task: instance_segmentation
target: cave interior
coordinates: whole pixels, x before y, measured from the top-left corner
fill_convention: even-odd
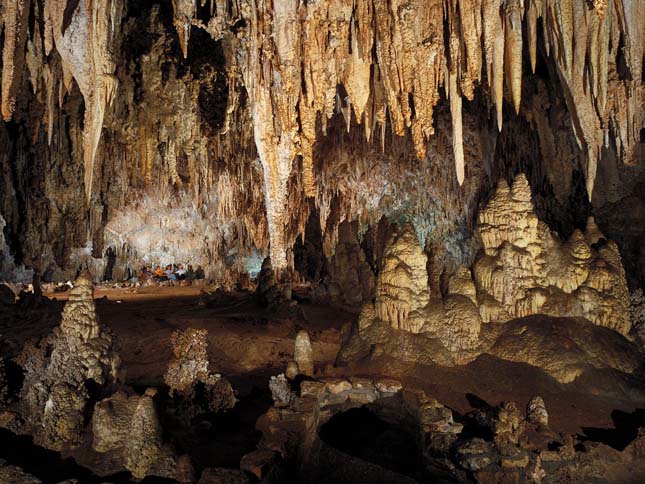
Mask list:
[[[645,0],[0,0],[0,483],[129,482],[232,483],[354,483],[472,482],[483,483],[645,483]]]

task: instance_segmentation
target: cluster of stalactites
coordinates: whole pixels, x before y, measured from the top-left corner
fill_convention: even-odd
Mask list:
[[[114,98],[117,86],[115,55],[119,49],[121,21],[124,7],[124,0],[80,0],[72,5],[66,0],[47,0],[42,3],[29,0],[3,0],[0,31],[4,30],[2,73],[2,117],[6,122],[13,118],[17,94],[22,84],[22,75],[26,65],[34,92],[45,106],[45,123],[48,129],[48,138],[51,143],[55,106],[54,92],[58,88],[58,99],[60,105],[66,93],[71,91],[73,79],[77,83],[85,101],[85,113],[83,138],[84,146],[85,189],[88,200],[91,196],[94,162],[100,138],[106,108]],[[60,56],[60,65],[52,53],[54,47]],[[34,19],[32,32],[29,26],[30,12]]]
[[[305,195],[314,196],[313,147],[320,129],[325,132],[327,119],[340,110],[350,127],[352,114],[363,127],[367,141],[390,125],[395,135],[411,134],[418,157],[425,157],[427,138],[433,134],[433,111],[439,99],[439,89],[443,86],[450,101],[453,130],[453,148],[457,178],[462,184],[465,174],[462,128],[462,97],[471,100],[485,70],[497,113],[498,126],[501,130],[504,84],[517,113],[521,107],[523,39],[527,39],[531,68],[535,71],[538,18],[543,20],[545,49],[554,59],[572,117],[576,137],[587,158],[587,190],[591,197],[599,153],[612,121],[624,159],[629,160],[629,148],[637,141],[643,32],[642,0],[629,1],[539,0],[350,0],[313,1],[287,0],[278,2],[246,0],[227,13],[244,19],[246,27],[237,56],[242,78],[251,101],[255,140],[265,175],[265,196],[271,239],[271,256],[277,269],[286,265],[285,242],[287,183],[295,156],[302,156]],[[618,96],[607,109],[609,66],[618,53],[619,37],[624,42],[627,65],[632,73],[624,96]],[[192,21],[187,13],[190,0],[176,1],[175,19],[182,29]],[[220,24],[226,11],[217,1]],[[339,84],[343,86],[346,97],[339,100]]]

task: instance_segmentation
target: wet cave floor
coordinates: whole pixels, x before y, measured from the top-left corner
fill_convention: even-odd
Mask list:
[[[638,426],[645,425],[645,401],[595,380],[562,385],[539,369],[485,355],[464,366],[451,368],[406,363],[383,356],[368,362],[359,362],[343,368],[334,368],[333,364],[341,343],[341,328],[358,317],[358,310],[339,306],[312,303],[302,299],[299,304],[282,306],[276,312],[260,308],[250,293],[235,293],[214,301],[201,297],[197,288],[164,287],[131,292],[126,289],[98,289],[95,294],[98,317],[114,333],[126,373],[126,383],[141,393],[148,386],[163,388],[163,375],[171,358],[170,334],[176,329],[203,328],[208,330],[211,370],[228,378],[236,392],[238,403],[232,411],[194,421],[187,429],[168,415],[162,417],[166,439],[191,456],[198,476],[205,467],[239,468],[240,457],[254,449],[261,437],[254,423],[272,404],[268,383],[270,376],[282,372],[293,354],[294,339],[299,329],[307,329],[312,339],[317,376],[395,377],[406,386],[419,388],[453,410],[456,419],[485,402],[495,405],[502,401],[514,400],[522,408],[533,395],[543,396],[549,410],[550,424],[554,431],[585,436],[619,448],[631,439]],[[45,482],[57,482],[64,478],[83,476],[78,482],[102,482],[91,473],[74,462],[34,446],[27,437],[18,437],[3,430],[0,458],[31,471]],[[31,307],[17,307],[0,315],[0,350],[5,357],[14,357],[27,339],[46,335],[59,321],[65,293],[52,295],[49,302]],[[391,433],[401,445],[391,451],[393,456],[405,454],[406,438],[393,430],[371,423],[372,416],[360,411],[356,416],[354,441],[343,434],[343,422],[334,422],[320,435],[326,443],[343,452],[362,458],[364,452],[372,453],[366,460],[382,460],[385,450],[379,443]],[[48,474],[34,472],[35,462],[47,462]],[[109,482],[130,482],[127,472]],[[377,439],[369,432],[378,432]]]

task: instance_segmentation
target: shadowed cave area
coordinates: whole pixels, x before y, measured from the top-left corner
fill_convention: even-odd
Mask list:
[[[260,2],[252,0],[0,0],[0,483],[497,483],[640,483],[645,481],[645,57],[645,0],[353,0]]]

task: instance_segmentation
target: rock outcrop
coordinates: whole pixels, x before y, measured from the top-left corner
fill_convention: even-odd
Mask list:
[[[63,311],[60,327],[54,329],[54,333],[36,344],[27,344],[17,361],[26,373],[20,397],[20,403],[24,418],[32,428],[35,441],[44,446],[56,450],[79,445],[84,427],[85,411],[92,399],[96,398],[118,380],[120,360],[115,351],[111,334],[99,324],[94,307],[92,278],[88,271],[83,271],[78,277]]]
[[[414,324],[409,317],[412,312],[422,310],[428,304],[430,296],[428,287],[427,258],[420,245],[412,224],[405,224],[395,233],[386,246],[377,280],[375,309],[377,315],[381,320],[386,321],[394,328],[417,333],[421,331],[421,326]]]
[[[510,189],[504,180],[500,181],[493,197],[480,211],[477,232],[482,241],[483,253],[477,259],[474,266],[474,276],[482,321],[503,322],[515,318],[541,313],[556,316],[584,317],[595,324],[608,327],[624,335],[632,328],[629,316],[629,294],[619,251],[615,243],[604,238],[591,217],[587,223],[586,232],[575,230],[567,242],[561,242],[536,215],[532,203],[531,191],[525,175],[519,174]]]
[[[338,226],[338,241],[333,255],[329,263],[328,271],[333,284],[337,287],[338,299],[350,305],[359,305],[372,299],[374,295],[375,281],[374,273],[366,260],[365,254],[358,240],[356,225],[345,221]]]
[[[296,337],[294,347],[294,360],[297,365],[299,373],[310,377],[314,376],[314,365],[313,350],[309,336],[309,333],[304,329],[299,331]]]
[[[216,412],[232,408],[236,401],[233,390],[229,382],[219,374],[212,374],[209,369],[208,346],[208,330],[202,329],[189,328],[185,330],[175,330],[171,336],[171,343],[173,350],[173,357],[164,376],[164,380],[170,389],[170,395],[178,398],[182,408],[188,417],[204,412]]]
[[[129,394],[121,390],[95,404],[91,425],[93,439],[91,448],[102,454],[107,454],[109,459],[119,462],[124,468],[130,471],[135,478],[142,479],[148,475],[153,475],[170,478],[175,478],[176,461],[170,448],[163,444],[161,427],[153,399],[156,393],[155,389],[147,389],[143,395]]]
[[[534,396],[529,402],[527,406],[527,421],[533,424],[540,425],[548,427],[548,413],[545,404],[543,400],[540,396]]]
[[[466,361],[474,355],[473,351],[479,344],[479,336],[482,321],[475,301],[475,288],[469,269],[461,266],[450,280],[448,291],[444,298],[440,293],[431,295],[428,286],[427,258],[421,247],[411,224],[405,224],[392,235],[386,246],[377,282],[376,298],[373,304],[369,302],[363,306],[358,325],[358,336],[370,344],[383,344],[396,353],[396,357],[403,356],[407,352],[410,357],[424,359],[421,353],[427,352],[430,360],[443,364],[453,364],[457,361]],[[435,340],[445,351],[437,351],[436,345],[427,340]]]

